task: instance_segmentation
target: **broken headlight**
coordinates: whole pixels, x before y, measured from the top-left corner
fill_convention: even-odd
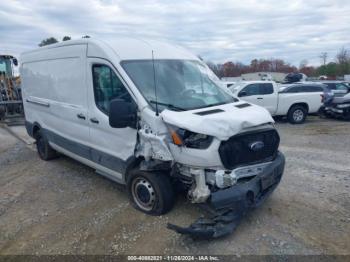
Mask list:
[[[206,135],[192,132],[181,128],[177,128],[172,126],[170,127],[169,128],[170,132],[173,143],[180,146],[184,146],[189,148],[200,149],[205,149],[209,147],[214,137]]]

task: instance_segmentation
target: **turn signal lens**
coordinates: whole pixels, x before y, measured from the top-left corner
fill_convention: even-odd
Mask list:
[[[173,130],[171,130],[171,136],[174,143],[175,144],[180,146],[183,145],[183,142],[179,135]]]
[[[175,145],[182,146],[183,142],[182,144],[182,140],[178,134],[173,130],[171,130],[171,138],[172,138]]]

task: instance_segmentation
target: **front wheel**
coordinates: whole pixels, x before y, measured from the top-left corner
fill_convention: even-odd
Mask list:
[[[169,178],[168,174],[162,173],[152,173],[141,171],[136,169],[129,172],[127,181],[127,185],[129,196],[135,207],[139,210],[145,213],[153,215],[161,215],[171,210],[173,206],[175,201],[175,197],[174,190]]]
[[[292,106],[289,110],[287,116],[288,121],[293,124],[299,124],[304,123],[307,115],[307,111],[304,106],[295,105],[297,106]]]

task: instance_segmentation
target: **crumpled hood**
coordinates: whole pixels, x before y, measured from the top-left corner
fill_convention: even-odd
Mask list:
[[[270,114],[265,108],[244,102],[245,101],[238,101],[238,102],[212,107],[180,112],[176,111],[166,110],[162,111],[161,116],[166,123],[197,133],[213,136],[223,141],[238,133],[243,129],[269,123],[274,123],[274,121]]]

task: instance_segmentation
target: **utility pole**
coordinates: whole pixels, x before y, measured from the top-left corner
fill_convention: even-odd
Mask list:
[[[324,66],[325,64],[326,66],[328,55],[328,53],[326,52],[322,52],[320,56],[319,56]]]

